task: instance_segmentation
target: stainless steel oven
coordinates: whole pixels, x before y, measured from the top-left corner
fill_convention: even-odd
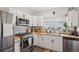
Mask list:
[[[28,52],[32,51],[33,47],[33,35],[26,34],[28,35],[25,35],[22,37],[20,46],[21,48],[21,52]]]

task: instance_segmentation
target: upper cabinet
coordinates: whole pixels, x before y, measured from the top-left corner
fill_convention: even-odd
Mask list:
[[[32,22],[32,26],[37,26],[38,25],[37,20],[37,16],[33,16]]]
[[[33,16],[31,22],[32,26],[43,26],[43,16]]]
[[[38,26],[43,26],[43,16],[38,16],[37,19]]]
[[[74,10],[73,10],[71,11],[70,11],[67,17],[68,25],[69,26],[78,26],[78,22],[79,24],[78,19],[78,11]]]

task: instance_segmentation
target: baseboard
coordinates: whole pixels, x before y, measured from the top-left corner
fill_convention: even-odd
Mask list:
[[[34,47],[38,47],[43,49],[48,50],[51,52],[60,52],[55,50],[54,50],[42,47],[35,45],[34,46]]]

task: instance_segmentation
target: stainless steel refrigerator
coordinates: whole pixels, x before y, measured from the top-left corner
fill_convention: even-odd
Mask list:
[[[0,12],[0,52],[13,52],[14,50],[14,42],[13,29],[12,30],[13,24],[12,23],[13,15],[7,12],[1,11]]]

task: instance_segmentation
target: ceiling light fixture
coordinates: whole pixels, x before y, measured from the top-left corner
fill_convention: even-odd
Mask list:
[[[53,11],[53,15],[55,15],[55,11]]]

